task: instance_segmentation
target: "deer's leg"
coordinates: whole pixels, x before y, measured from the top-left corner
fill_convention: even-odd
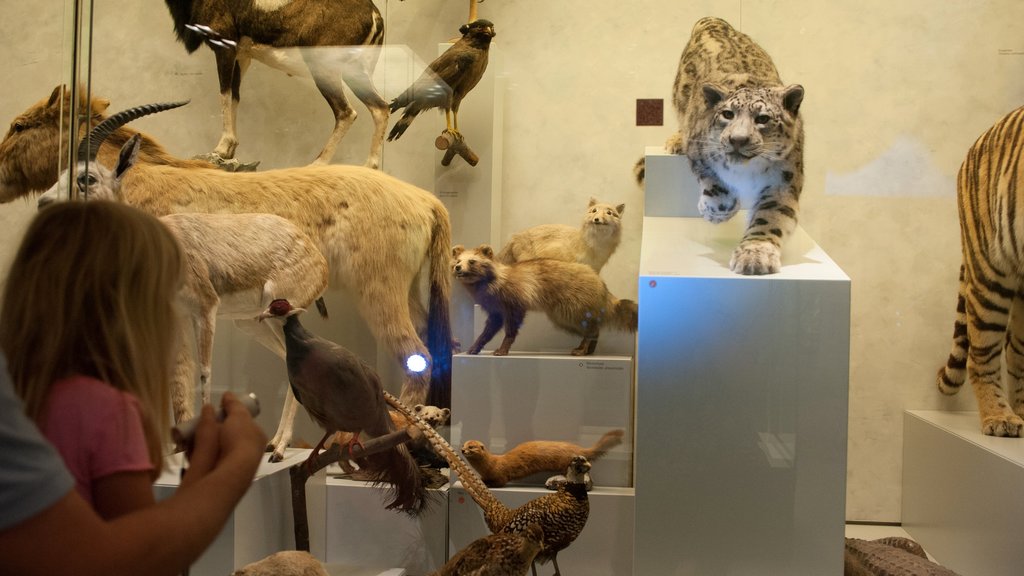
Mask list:
[[[236,129],[236,113],[240,97],[239,90],[242,73],[241,67],[236,58],[237,51],[227,48],[220,48],[215,51],[220,91],[222,122],[222,132],[220,140],[213,152],[226,160],[233,158],[238,144]]]

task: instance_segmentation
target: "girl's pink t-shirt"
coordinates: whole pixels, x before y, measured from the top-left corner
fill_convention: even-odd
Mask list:
[[[42,431],[47,438],[59,451],[66,465],[75,477],[78,491],[90,504],[94,503],[92,491],[94,481],[114,473],[152,470],[141,418],[141,410],[137,398],[102,381],[84,376],[73,376],[53,383],[47,398]]]

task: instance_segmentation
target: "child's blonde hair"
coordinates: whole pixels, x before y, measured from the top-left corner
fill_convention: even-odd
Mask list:
[[[41,425],[48,388],[57,380],[76,374],[95,377],[137,397],[142,407],[144,431],[156,474],[163,468],[163,447],[170,433],[170,380],[180,338],[175,302],[182,277],[182,256],[175,238],[157,218],[129,206],[106,201],[65,202],[42,210],[30,225],[10,268],[0,310],[0,345],[8,359],[9,370],[29,416]]]

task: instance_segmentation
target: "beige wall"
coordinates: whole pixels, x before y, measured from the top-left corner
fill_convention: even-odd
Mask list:
[[[729,2],[490,0],[480,5],[480,15],[495,22],[504,65],[491,71],[504,77],[501,239],[519,229],[542,222],[575,222],[588,196],[627,204],[625,241],[604,271],[611,290],[623,296],[635,296],[643,195],[630,181],[630,166],[647,145],[660,144],[671,131],[672,113],[666,114],[666,127],[633,127],[635,98],[669,98],[677,60],[693,22],[703,15],[720,15],[753,36],[772,54],[785,81],[804,84],[807,167],[801,223],[851,277],[853,288],[847,517],[854,520],[899,521],[902,411],[907,408],[974,409],[973,397],[942,398],[935,389],[934,375],[949,349],[959,251],[954,193],[956,171],[968,146],[983,129],[1024,100],[1024,42],[1019,33],[1024,4],[1006,0],[937,3],[927,0],[818,2],[795,0]],[[213,58],[205,47],[190,57],[174,39],[169,15],[160,3],[97,0],[94,90],[114,101],[114,108],[153,101],[192,98],[188,108],[137,122],[182,156],[207,150],[217,141],[219,116]],[[239,157],[261,159],[265,168],[305,164],[319,151],[331,124],[331,115],[311,83],[254,64],[242,88]],[[4,0],[1,24],[0,67],[6,87],[0,100],[0,120],[5,121],[48,93],[61,78],[63,1],[49,0],[27,3]],[[377,1],[388,20],[388,42],[429,61],[465,18],[467,2],[446,0]],[[385,147],[385,169],[427,187],[432,186],[434,154],[429,141],[418,135]],[[25,202],[0,206],[0,265],[6,266],[33,208]],[[336,158],[338,162],[361,163],[365,157],[370,119],[358,103],[360,117]],[[396,96],[405,86],[380,69],[377,76],[387,99]]]

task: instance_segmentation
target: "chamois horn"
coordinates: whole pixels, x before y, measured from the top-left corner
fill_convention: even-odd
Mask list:
[[[107,118],[90,130],[87,136],[81,140],[78,150],[77,161],[94,161],[98,152],[99,148],[107,137],[120,127],[134,120],[147,115],[176,108],[189,103],[189,100],[176,102],[141,105],[121,111]]]

